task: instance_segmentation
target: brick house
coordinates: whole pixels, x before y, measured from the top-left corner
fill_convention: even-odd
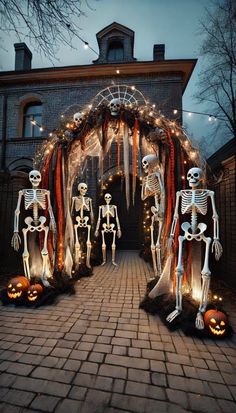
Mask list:
[[[16,261],[16,254],[9,249],[11,235],[13,228],[13,216],[16,203],[18,190],[28,184],[27,174],[32,167],[32,161],[36,150],[52,130],[58,126],[62,113],[74,113],[83,109],[102,90],[112,84],[134,85],[142,94],[169,118],[173,117],[173,108],[182,108],[182,97],[196,63],[196,59],[165,60],[165,45],[156,43],[153,47],[153,61],[140,61],[134,57],[134,32],[125,26],[114,22],[96,34],[99,48],[99,57],[89,65],[32,69],[31,65],[32,53],[24,43],[15,44],[15,70],[0,73],[0,158],[1,162],[0,183],[0,225],[9,228],[0,241],[0,252],[2,263],[9,263],[13,257]],[[89,185],[89,194],[95,201],[97,198],[97,176],[89,172],[92,163],[88,163],[88,174],[84,177]],[[130,210],[128,220],[126,210],[121,208],[121,222],[123,213],[131,226],[135,227],[138,216],[133,213],[140,208],[137,206],[136,210]],[[134,240],[123,239],[121,247],[126,248],[138,248]],[[37,125],[31,124],[32,119],[44,126],[42,132]],[[114,195],[118,188],[113,188]],[[104,174],[108,173],[105,166]]]

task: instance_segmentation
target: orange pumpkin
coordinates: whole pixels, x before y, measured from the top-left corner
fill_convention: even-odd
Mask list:
[[[225,334],[227,330],[228,324],[228,322],[226,314],[216,309],[212,309],[210,310],[209,310],[205,313],[204,318],[205,326],[208,328],[212,335],[219,337],[223,337]]]
[[[32,284],[34,285],[30,285],[27,292],[27,298],[30,302],[34,302],[38,300],[42,294],[43,292],[43,288],[41,284]]]
[[[26,292],[27,291],[30,284],[28,279],[26,277],[22,276],[17,276],[19,277],[15,277],[10,280],[7,286],[7,292],[8,298],[12,299],[12,300],[21,298]]]

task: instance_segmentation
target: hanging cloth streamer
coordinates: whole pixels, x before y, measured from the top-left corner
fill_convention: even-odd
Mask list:
[[[61,148],[58,148],[57,160],[56,164],[55,183],[56,200],[57,208],[58,216],[57,214],[58,222],[58,267],[60,271],[63,269],[63,236],[63,219],[64,215],[63,200],[62,193],[63,195],[62,184],[62,174],[61,176],[62,170],[61,171],[62,161],[62,152]]]
[[[136,185],[137,169],[137,139],[138,125],[138,121],[136,117],[135,119],[133,133],[133,160],[132,158],[133,173],[132,180],[133,178],[132,187],[132,196],[133,206],[135,202]]]
[[[124,121],[123,126],[123,146],[124,168],[125,182],[125,186],[126,200],[127,210],[129,209],[130,203],[130,184],[129,165],[129,136],[128,132],[129,130],[128,126]]]
[[[150,292],[149,294],[149,298],[153,299],[156,297],[161,295],[170,293],[171,278],[171,274],[172,262],[173,254],[170,254],[167,259],[164,267],[160,277],[157,283],[154,287]]]

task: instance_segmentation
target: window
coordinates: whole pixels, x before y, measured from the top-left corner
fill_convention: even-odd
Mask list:
[[[27,104],[24,108],[23,119],[23,137],[27,138],[28,137],[33,138],[37,137],[41,137],[41,133],[40,128],[42,124],[42,104],[39,102],[32,102]]]
[[[124,60],[124,52],[123,43],[120,41],[112,41],[109,46],[108,50],[107,59],[109,61],[120,61]]]

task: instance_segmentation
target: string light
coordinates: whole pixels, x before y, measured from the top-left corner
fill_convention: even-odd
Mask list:
[[[118,69],[116,69],[116,73],[119,74],[120,74],[120,70]]]
[[[88,49],[89,47],[89,43],[85,41],[84,42],[84,49]]]

